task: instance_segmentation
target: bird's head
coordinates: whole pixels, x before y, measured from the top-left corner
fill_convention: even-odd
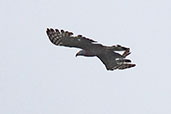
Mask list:
[[[75,56],[75,57],[79,56],[83,56],[87,53],[86,52],[85,50],[80,50]]]

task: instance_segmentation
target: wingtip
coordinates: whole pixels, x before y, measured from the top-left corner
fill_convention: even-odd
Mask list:
[[[65,30],[61,29],[61,33],[64,33],[64,31]]]
[[[135,67],[136,65],[137,64],[132,64],[132,67]]]
[[[46,30],[47,35],[48,34],[49,34],[50,29],[48,27]]]
[[[54,30],[57,32],[59,32],[59,30],[57,29]]]
[[[49,31],[49,28],[47,28],[46,31]]]

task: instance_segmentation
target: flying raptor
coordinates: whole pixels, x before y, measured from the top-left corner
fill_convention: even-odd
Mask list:
[[[98,42],[88,38],[87,38],[81,35],[73,36],[73,33],[71,32],[66,31],[62,30],[59,31],[58,29],[47,28],[47,30],[46,32],[51,42],[55,45],[60,46],[73,47],[82,49],[75,55],[76,57],[79,56],[93,57],[95,56],[99,58],[105,66],[107,70],[114,70],[118,69],[121,70],[129,68],[136,66],[135,64],[131,64],[131,60],[126,58],[130,53],[130,49],[122,46],[121,45],[105,46],[101,44],[97,43]],[[116,53],[116,51],[124,51],[124,53],[122,54]]]

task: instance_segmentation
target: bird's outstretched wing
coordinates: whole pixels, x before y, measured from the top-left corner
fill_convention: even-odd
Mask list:
[[[97,42],[93,40],[82,36],[83,35],[73,36],[73,33],[71,32],[66,31],[62,30],[60,31],[57,29],[53,30],[55,29],[47,29],[47,31],[46,32],[50,40],[53,44],[62,46],[73,47],[84,49],[86,49],[90,48],[91,45],[93,45],[93,42]]]
[[[79,48],[87,50],[87,49],[91,49],[91,46],[96,46],[94,45],[98,46],[97,45],[102,47],[104,45],[97,43],[98,42],[91,39],[85,37],[81,35],[73,36],[73,33],[71,32],[66,31],[62,30],[59,31],[58,29],[47,28],[47,31],[46,32],[51,42],[56,45],[71,47]],[[110,50],[115,51],[124,51],[130,49],[125,47],[124,47],[120,45],[115,45],[111,46],[104,46]]]
[[[130,54],[129,49],[127,50],[121,55],[118,53],[114,53],[116,52],[110,51],[110,50],[105,53],[103,53],[97,56],[102,62],[105,66],[107,70],[114,70],[118,69],[121,70],[133,67],[136,65],[134,64],[129,63],[132,61],[128,59],[125,59],[126,56]]]

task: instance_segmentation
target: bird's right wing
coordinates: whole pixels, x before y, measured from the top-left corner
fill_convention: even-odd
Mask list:
[[[118,69],[121,70],[133,67],[135,66],[135,64],[131,64],[131,62],[130,64],[131,60],[127,59],[126,60],[124,55],[119,55],[121,54],[110,51],[108,51],[104,53],[97,56],[103,63],[105,66],[107,70],[114,70]]]
[[[65,31],[63,30],[59,31],[58,29],[54,29],[56,30],[50,28],[49,30],[48,28],[46,32],[50,40],[53,44],[62,46],[73,47],[84,49],[88,49],[92,47],[90,46],[95,45],[92,43],[97,42],[91,39],[86,38],[81,35],[75,36],[74,37],[72,32]]]

